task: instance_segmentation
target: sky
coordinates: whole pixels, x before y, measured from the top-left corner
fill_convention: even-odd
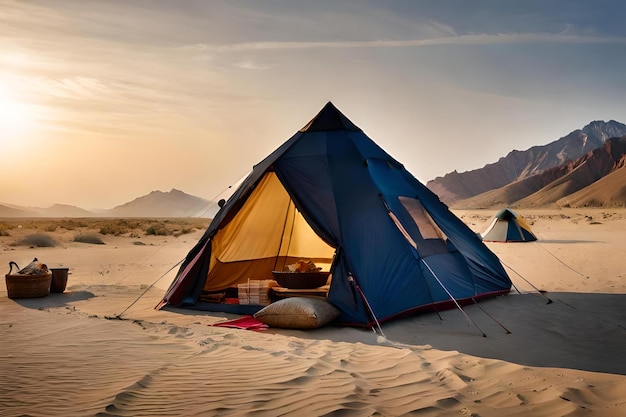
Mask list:
[[[4,160],[0,167],[0,202],[42,208],[58,203],[89,209],[114,207],[155,190],[167,191],[174,188],[209,200],[222,196],[267,155],[298,131],[329,101],[423,183],[452,171],[465,172],[492,163],[512,151],[547,144],[596,120],[626,122],[626,3],[621,0],[387,0],[0,0],[0,149]]]

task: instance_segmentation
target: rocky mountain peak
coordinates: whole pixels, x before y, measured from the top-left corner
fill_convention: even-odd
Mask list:
[[[599,140],[603,142],[610,138],[615,137],[620,137],[626,134],[626,125],[621,123],[614,120],[610,120],[609,122],[601,121],[594,121],[585,126],[582,130],[582,132],[589,136]]]
[[[626,125],[613,120],[608,122],[602,121],[593,121],[581,129],[574,130],[567,135],[545,145],[535,146],[523,151],[514,150],[494,163],[486,165],[482,168],[462,173],[453,172],[428,182],[427,187],[437,194],[444,203],[451,205],[458,201],[468,199],[475,196],[542,173],[554,167],[560,166],[585,154],[603,145],[609,138],[620,137],[626,134]]]

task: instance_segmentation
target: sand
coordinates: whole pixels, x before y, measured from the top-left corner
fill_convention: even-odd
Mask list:
[[[209,326],[237,316],[175,309],[156,311],[155,307],[175,275],[175,266],[202,234],[200,230],[181,236],[104,236],[105,246],[73,242],[68,231],[53,231],[60,244],[50,249],[10,245],[22,234],[30,233],[25,227],[0,238],[0,265],[13,260],[23,265],[36,256],[51,267],[70,267],[67,292],[37,299],[9,300],[4,284],[0,289],[0,416],[274,416],[283,415],[306,416],[331,415],[350,416],[621,416],[626,415],[626,302],[626,209],[564,209],[522,211],[538,236],[538,244],[487,244],[502,259],[516,287],[511,294],[464,308],[471,321],[458,310],[424,314],[382,324],[383,335],[361,329],[329,327],[310,331],[270,329],[260,332]],[[473,230],[480,231],[494,211],[456,211]]]

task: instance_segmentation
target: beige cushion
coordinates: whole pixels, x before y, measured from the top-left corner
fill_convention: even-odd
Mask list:
[[[335,319],[340,315],[340,311],[329,302],[321,299],[300,297],[293,297],[280,300],[265,307],[253,316],[271,327],[275,327],[295,329],[308,329],[317,328],[325,325]]]

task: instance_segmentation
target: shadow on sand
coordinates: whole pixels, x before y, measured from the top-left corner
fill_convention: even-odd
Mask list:
[[[449,310],[438,313],[428,313],[388,322],[381,326],[388,341],[418,346],[429,345],[436,349],[459,352],[475,356],[502,360],[522,365],[578,369],[588,371],[626,375],[626,362],[623,358],[626,347],[626,294],[568,293],[545,293],[553,302],[549,304],[538,294],[515,294],[481,301],[480,306],[474,305],[464,307],[465,312],[487,336],[483,337],[459,310]],[[272,332],[304,338],[329,339],[334,341],[359,342],[370,344],[378,344],[376,335],[370,330],[347,328],[337,332],[337,328],[328,327],[312,331],[272,330]],[[495,320],[499,322],[512,333],[507,333]]]
[[[95,297],[95,294],[89,291],[67,291],[63,293],[52,293],[45,297],[37,298],[26,298],[14,299],[11,300],[26,308],[35,309],[44,309],[60,307],[64,307],[78,301],[83,301]]]

